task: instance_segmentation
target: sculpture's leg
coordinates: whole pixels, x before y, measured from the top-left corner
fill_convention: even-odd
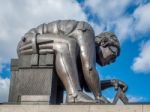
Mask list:
[[[93,32],[88,30],[84,31],[80,30],[77,30],[78,37],[77,38],[78,43],[80,47],[80,57],[82,61],[82,65],[84,77],[87,84],[91,91],[93,92],[96,99],[101,102],[107,103],[107,101],[103,96],[102,98],[101,91],[100,80],[98,74],[96,70],[96,58],[95,43],[94,39],[95,37]]]
[[[75,98],[77,95],[78,88],[80,90],[81,90],[79,85],[78,82],[78,77],[74,75],[77,75],[77,71],[76,70],[73,66],[74,66],[73,63],[69,50],[68,44],[64,43],[58,44],[60,43],[54,43],[55,45],[54,44],[54,49],[56,49],[56,59],[55,63],[56,67],[56,70],[58,74],[66,89],[69,95],[73,95]]]
[[[76,50],[77,50],[75,45],[76,41],[68,40],[67,41],[69,42],[65,43],[57,43],[54,45],[54,49],[57,49],[56,56],[56,71],[57,71],[59,76],[63,83],[68,93],[67,98],[67,102],[73,102],[71,103],[82,102],[94,102],[90,97],[85,94],[81,92],[81,89],[79,83],[77,70],[76,63]]]

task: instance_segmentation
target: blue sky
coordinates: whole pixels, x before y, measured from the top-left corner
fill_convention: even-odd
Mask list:
[[[100,79],[110,79],[114,78],[122,80],[129,86],[129,88],[126,94],[133,103],[134,101],[141,102],[150,102],[150,67],[150,4],[150,0],[87,0],[47,0],[43,1],[37,0],[26,0],[22,1],[18,0],[6,0],[4,1],[0,1],[0,35],[0,84],[0,102],[7,101],[8,97],[9,86],[10,76],[10,59],[17,57],[16,52],[16,48],[17,44],[20,39],[30,28],[35,27],[42,23],[47,23],[59,19],[73,19],[86,21],[90,23],[95,31],[95,34],[105,31],[111,31],[115,33],[118,37],[120,41],[121,45],[121,53],[116,62],[110,65],[103,67],[97,65],[97,69],[100,75]],[[111,99],[112,99],[113,95],[112,96],[113,88],[103,92],[103,95]]]

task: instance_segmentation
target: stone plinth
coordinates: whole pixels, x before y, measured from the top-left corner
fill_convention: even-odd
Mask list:
[[[0,105],[0,112],[150,112],[150,105],[145,105],[140,104],[136,105]]]
[[[26,96],[26,98],[32,96],[31,100],[33,100],[33,102],[31,101],[23,101],[23,103],[27,103],[28,102],[29,104],[36,103],[35,99],[33,98],[36,98],[40,96],[49,96],[49,100],[48,98],[47,101],[40,99],[44,101],[40,101],[40,103],[47,104],[47,103],[52,104],[57,104],[62,103],[63,99],[63,88],[58,78],[55,70],[54,55],[53,53],[49,54],[41,55],[36,54],[30,55],[25,55],[21,56],[17,59],[12,59],[11,62],[11,74],[12,72],[10,84],[9,103],[22,103],[21,100],[22,96]],[[39,104],[38,100],[37,103],[38,104]]]

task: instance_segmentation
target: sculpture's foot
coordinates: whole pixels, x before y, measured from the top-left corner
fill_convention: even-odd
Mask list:
[[[97,103],[103,104],[107,104],[110,103],[105,97],[101,96],[102,97],[97,97],[96,99]]]
[[[67,103],[96,103],[96,101],[91,98],[91,97],[80,91],[80,93],[79,91],[76,97],[71,96],[73,95],[68,95],[67,98]]]

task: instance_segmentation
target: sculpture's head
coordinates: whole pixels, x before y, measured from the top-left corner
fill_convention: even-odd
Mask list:
[[[120,45],[118,40],[114,33],[110,32],[106,32],[102,33],[97,36],[96,36],[95,40],[96,44],[96,61],[102,66],[115,62],[116,57],[119,56],[120,52]]]

